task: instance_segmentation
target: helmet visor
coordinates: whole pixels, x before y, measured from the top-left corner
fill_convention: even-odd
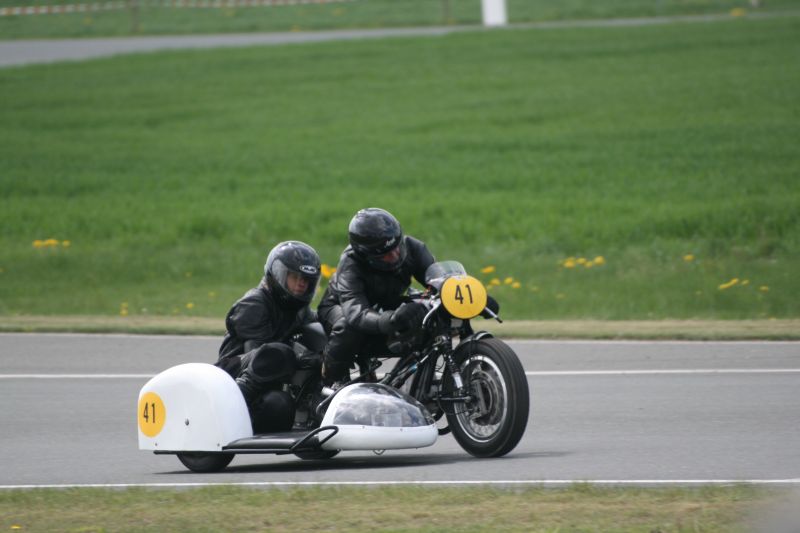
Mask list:
[[[308,272],[290,269],[280,260],[276,258],[271,268],[272,275],[275,281],[286,293],[290,297],[300,302],[306,303],[310,303],[316,292],[319,283],[320,273],[318,269],[310,267],[303,266]]]
[[[367,260],[370,266],[379,270],[395,270],[402,264],[406,257],[406,249],[405,242],[402,238],[399,244],[390,250],[383,253],[368,255]]]

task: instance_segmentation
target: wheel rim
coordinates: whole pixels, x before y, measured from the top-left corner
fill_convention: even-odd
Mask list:
[[[508,411],[508,395],[505,381],[499,368],[491,359],[481,355],[476,355],[467,359],[461,366],[462,377],[475,401],[465,405],[464,409],[457,413],[456,417],[460,426],[471,439],[478,442],[485,442],[491,440],[500,430]]]

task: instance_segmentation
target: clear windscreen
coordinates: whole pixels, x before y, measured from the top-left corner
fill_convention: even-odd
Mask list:
[[[438,290],[440,289],[443,282],[448,278],[455,275],[466,275],[466,270],[460,262],[454,261],[443,261],[431,264],[426,271],[425,276],[425,281],[427,286],[431,286]]]

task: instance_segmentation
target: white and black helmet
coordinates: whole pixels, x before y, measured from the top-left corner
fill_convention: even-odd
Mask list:
[[[406,248],[402,228],[397,219],[389,212],[379,208],[367,208],[358,211],[351,221],[349,227],[349,241],[353,250],[372,267],[381,270],[395,270],[404,262],[406,254]],[[387,260],[387,253],[391,255],[391,260]],[[392,254],[395,249],[398,253]]]
[[[264,279],[268,288],[283,305],[298,308],[309,304],[313,298],[319,283],[321,272],[321,262],[317,253],[311,246],[299,241],[286,241],[278,244],[270,252],[264,267]]]

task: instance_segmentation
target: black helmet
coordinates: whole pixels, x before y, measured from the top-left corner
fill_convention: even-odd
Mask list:
[[[299,308],[309,304],[314,296],[319,282],[321,261],[317,253],[310,245],[297,241],[286,241],[278,244],[269,253],[264,269],[264,279],[268,288],[277,298],[280,303],[291,308]]]
[[[395,217],[385,210],[377,208],[368,208],[358,211],[351,221],[349,227],[349,241],[352,248],[358,256],[367,261],[370,266],[376,269],[389,271],[397,269],[404,261],[406,254],[406,248],[401,226]]]

